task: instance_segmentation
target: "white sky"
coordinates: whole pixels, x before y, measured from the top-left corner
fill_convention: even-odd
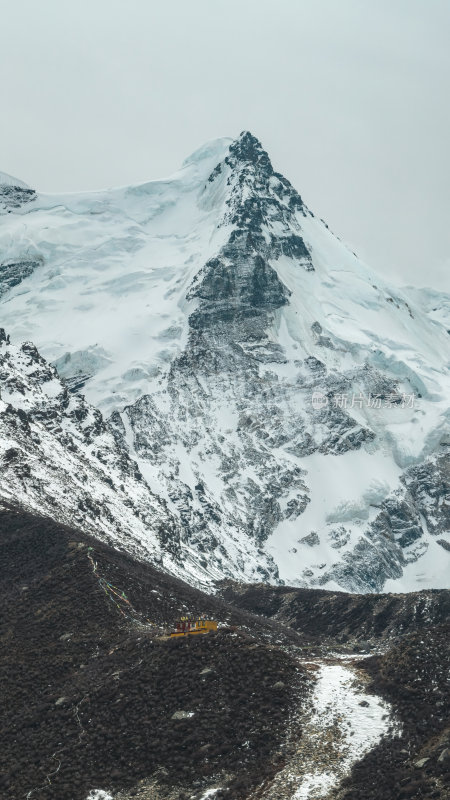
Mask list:
[[[291,180],[312,210],[371,264],[398,282],[449,288],[450,252],[450,0],[69,0],[0,0],[0,168],[45,191],[100,188],[161,177],[176,170],[185,157],[209,138],[238,135],[242,129],[250,129],[267,149],[275,167]]]

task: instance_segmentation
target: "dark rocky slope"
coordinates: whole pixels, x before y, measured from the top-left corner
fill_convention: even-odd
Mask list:
[[[245,585],[230,581],[222,581],[218,592],[222,598],[243,610],[275,620],[293,628],[311,643],[317,640],[323,643],[345,645],[351,648],[365,642],[371,646],[387,646],[389,642],[397,640],[403,635],[420,630],[427,631],[450,619],[450,590],[433,590],[404,594],[355,594],[260,584]]]
[[[159,798],[198,797],[213,782],[227,788],[226,798],[244,798],[262,779],[271,777],[284,761],[283,746],[289,713],[307,693],[308,679],[293,656],[276,642],[299,641],[299,636],[227,605],[64,526],[9,508],[0,512],[0,577],[2,604],[0,671],[3,699],[1,710],[1,797],[17,800],[22,797],[62,800],[85,800],[92,789],[129,791],[131,796]],[[184,613],[210,613],[224,625],[217,634],[190,640],[170,640],[163,636],[166,626]],[[156,781],[150,793],[140,794],[139,781]]]
[[[448,659],[448,592],[426,592],[413,595],[364,596],[280,587],[221,585],[221,596],[210,596],[67,527],[10,507],[2,507],[0,514],[0,583],[2,604],[0,678],[4,700],[0,714],[1,745],[0,750],[1,795],[3,799],[86,800],[93,789],[109,790],[116,800],[199,800],[210,786],[222,787],[216,799],[256,800],[263,781],[266,788],[290,757],[302,736],[301,712],[308,709],[314,671],[306,671],[298,659],[317,660],[338,650],[373,649],[384,652],[359,663],[371,677],[370,690],[390,701],[402,726],[402,737],[384,740],[361,761],[334,797],[340,800],[387,800],[448,797]],[[201,639],[171,641],[163,634],[178,616],[205,612],[221,622],[220,632]]]

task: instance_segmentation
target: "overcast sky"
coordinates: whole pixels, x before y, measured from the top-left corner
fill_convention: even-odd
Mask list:
[[[290,179],[311,209],[373,266],[398,282],[449,288],[447,275],[450,269],[450,4],[449,0],[69,0],[0,0],[0,110],[0,168],[45,191],[93,189],[157,178],[175,171],[186,156],[208,139],[235,135],[247,128],[261,140],[274,165]]]

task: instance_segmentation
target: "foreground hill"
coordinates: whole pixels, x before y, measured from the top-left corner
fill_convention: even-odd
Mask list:
[[[345,716],[324,729],[337,777],[331,796],[347,800],[446,797],[448,772],[448,723],[443,715],[448,704],[447,592],[420,593],[405,599],[357,596],[297,589],[285,590],[298,614],[278,612],[283,605],[257,587],[233,587],[232,601],[206,594],[80,532],[13,507],[3,506],[0,511],[0,589],[2,602],[0,673],[4,700],[0,714],[1,797],[61,800],[158,800],[290,798],[283,776],[296,768],[293,778],[301,787],[308,762],[310,728],[315,714],[316,677],[342,663],[339,656],[351,658],[355,648],[369,652],[386,651],[348,667],[367,695],[355,699],[359,717],[373,714],[380,695],[393,722],[383,727],[348,770],[338,771],[338,760],[346,758],[339,726],[349,734]],[[203,613],[219,620],[219,633],[188,640],[170,640],[165,634],[178,616]],[[383,621],[374,611],[384,607]]]
[[[85,800],[90,790],[134,789],[142,779],[154,784],[152,798],[183,797],[183,786],[190,793],[215,780],[225,779],[228,797],[242,797],[265,777],[271,777],[283,759],[286,721],[307,690],[307,678],[293,657],[274,643],[277,639],[299,641],[298,634],[281,633],[275,627],[137,562],[72,530],[29,514],[3,510],[0,514],[0,580],[2,608],[0,669],[2,690],[1,731],[2,796],[15,800],[27,796],[60,800]],[[222,627],[217,635],[178,641],[164,636],[175,620],[185,613],[205,613],[218,619]]]

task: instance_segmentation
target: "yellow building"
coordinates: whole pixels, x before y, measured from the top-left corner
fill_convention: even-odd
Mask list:
[[[171,632],[170,637],[178,637],[191,635],[204,634],[217,630],[218,625],[217,621],[204,618],[193,619],[186,617],[182,617],[176,626],[176,630]]]

